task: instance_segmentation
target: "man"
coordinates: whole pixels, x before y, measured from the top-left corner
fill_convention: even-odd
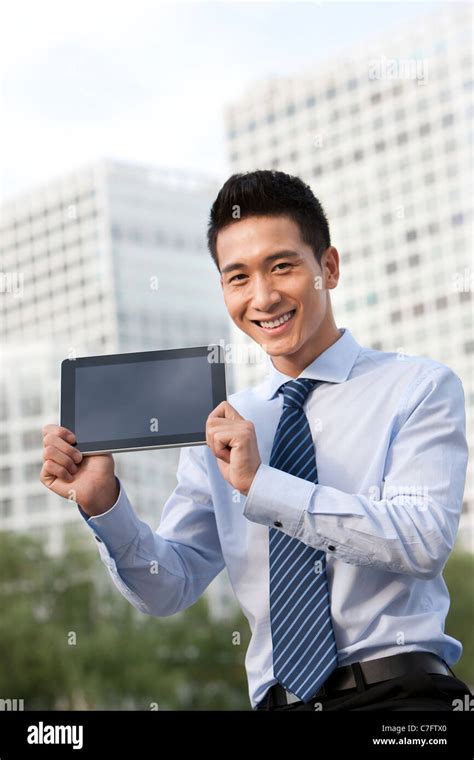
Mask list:
[[[53,424],[45,427],[42,483],[65,498],[73,487],[82,513],[98,542],[100,555],[118,589],[137,608],[148,615],[168,616],[193,604],[224,566],[253,632],[246,659],[251,704],[255,709],[368,710],[453,709],[453,702],[470,691],[448,668],[459,660],[463,646],[443,631],[450,598],[441,573],[455,541],[463,495],[467,459],[463,389],[459,378],[445,365],[430,359],[362,348],[347,328],[336,328],[329,294],[339,281],[339,254],[331,242],[327,219],[319,202],[303,181],[280,172],[258,171],[231,177],[220,190],[211,210],[208,238],[210,251],[218,268],[226,307],[235,325],[263,347],[270,358],[270,372],[261,384],[234,394],[208,415],[205,446],[181,449],[176,488],[165,504],[157,532],[137,517],[115,472],[111,454],[83,458],[71,445],[75,435]]]

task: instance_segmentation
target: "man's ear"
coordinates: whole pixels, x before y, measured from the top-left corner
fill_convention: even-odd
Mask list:
[[[333,289],[337,287],[340,275],[339,264],[339,254],[337,250],[334,246],[329,246],[323,255],[324,262],[321,262],[325,268],[326,280],[326,289]]]

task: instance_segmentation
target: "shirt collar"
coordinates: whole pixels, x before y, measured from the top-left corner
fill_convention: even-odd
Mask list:
[[[337,383],[346,381],[354,365],[361,348],[359,344],[347,328],[338,328],[341,337],[323,352],[310,364],[304,369],[298,377],[316,379],[321,381]],[[293,379],[276,369],[270,357],[269,358],[270,370],[262,385],[263,397],[269,400],[273,398],[282,384]]]

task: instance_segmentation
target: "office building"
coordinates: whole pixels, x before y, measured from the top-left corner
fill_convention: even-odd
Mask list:
[[[229,104],[225,116],[231,172],[275,168],[304,178],[325,207],[330,223],[333,241],[341,256],[341,277],[339,287],[331,293],[336,323],[350,328],[360,343],[382,350],[398,352],[401,361],[408,353],[428,356],[449,365],[462,379],[466,398],[468,440],[472,451],[474,426],[473,338],[472,191],[472,10],[467,4],[452,3],[441,7],[415,25],[403,26],[296,74],[255,83],[243,95]],[[472,463],[468,472],[459,541],[467,548],[474,549],[474,486]],[[242,367],[238,385],[248,385],[263,376],[268,368],[264,361],[252,367]],[[233,341],[246,344],[243,334],[235,330]]]

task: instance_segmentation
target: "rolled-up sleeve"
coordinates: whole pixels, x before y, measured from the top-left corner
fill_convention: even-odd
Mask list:
[[[274,526],[307,544],[323,550],[344,562],[357,565],[372,565],[386,571],[409,574],[422,579],[435,578],[442,570],[455,541],[462,505],[468,456],[465,428],[464,394],[461,381],[455,373],[444,365],[439,365],[418,379],[401,406],[386,457],[383,482],[374,486],[368,493],[348,493],[332,487],[310,482],[264,464],[260,465],[250,489],[244,507],[244,514],[249,520],[269,526]]]
[[[137,516],[118,477],[120,491],[117,501],[108,511],[100,515],[88,518],[79,505],[79,509],[96,540],[100,556],[117,588],[130,603],[144,613],[157,616],[171,615],[193,604],[224,566],[223,559],[208,482],[207,472],[200,447],[186,447],[181,449],[177,473],[177,486],[164,505],[159,528],[155,531]]]

